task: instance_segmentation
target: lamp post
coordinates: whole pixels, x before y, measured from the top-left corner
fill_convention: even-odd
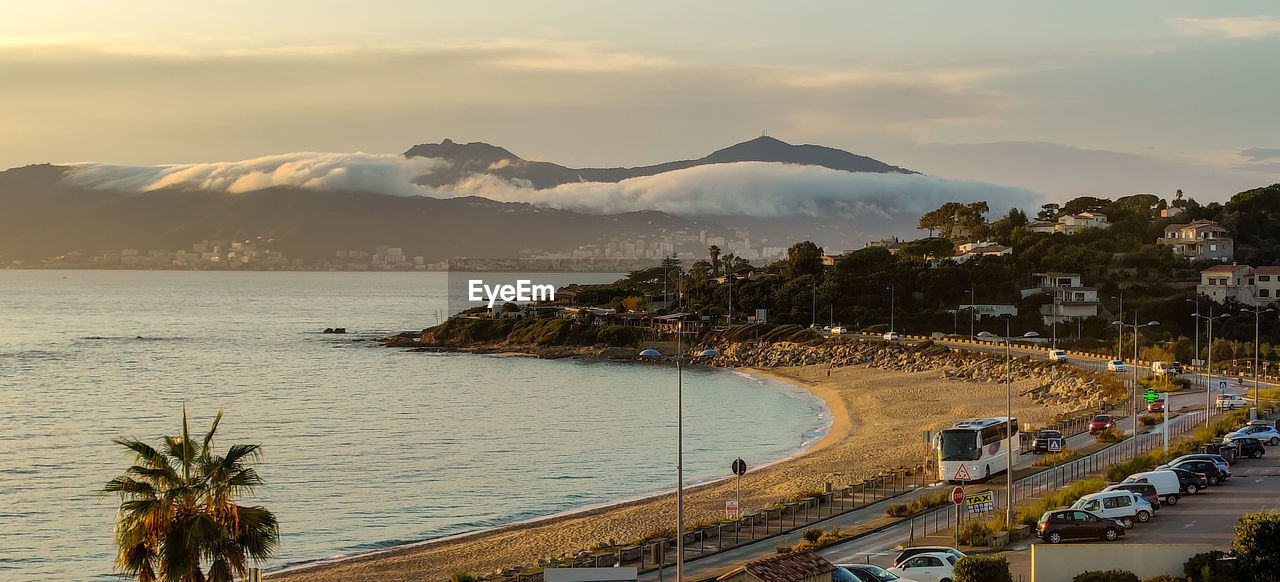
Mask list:
[[[1137,457],[1138,411],[1137,395],[1138,375],[1138,333],[1141,328],[1161,325],[1156,321],[1151,321],[1145,324],[1138,324],[1138,318],[1136,310],[1134,311],[1134,324],[1125,324],[1121,321],[1116,321],[1112,324],[1119,326],[1121,333],[1126,326],[1134,330],[1133,380],[1131,390],[1131,403],[1132,411],[1131,422],[1133,426],[1132,447],[1132,456]]]
[[[817,283],[815,278],[812,290],[811,320],[811,327],[816,326],[816,285]]]
[[[895,330],[894,321],[894,317],[896,294],[896,285],[891,285],[885,289],[891,291],[891,309],[890,332],[893,332]]]
[[[1212,334],[1213,322],[1217,319],[1226,319],[1230,314],[1221,314],[1217,316],[1213,316],[1213,303],[1210,301],[1208,317],[1197,312],[1192,315],[1198,320],[1203,319],[1208,321],[1207,335],[1208,349],[1205,375],[1206,379],[1206,403],[1205,424],[1206,428],[1210,424],[1209,417],[1213,406],[1212,397]]]
[[[971,283],[971,288],[965,291],[969,294],[970,303],[969,306],[971,325],[970,326],[970,339],[974,339],[974,325],[975,315],[974,317],[976,296],[973,285]]]
[[[1199,320],[1196,318],[1195,325],[1195,352],[1191,363],[1197,370],[1199,373],[1199,366],[1195,363],[1199,361],[1199,331],[1200,327]],[[1196,305],[1196,309],[1193,313],[1193,318],[1198,317],[1199,309],[1199,297],[1198,293],[1195,299],[1188,299],[1185,301],[1194,303]]]
[[[1013,440],[1014,429],[1011,408],[1012,399],[1011,378],[1011,340],[1016,338],[1010,336],[1010,325],[1009,316],[1005,316],[1006,328],[1006,335],[1000,338],[1005,345],[1006,365],[1006,440],[1005,444],[1006,466],[1006,524],[1013,525],[1013,483],[1012,462]],[[1039,337],[1039,334],[1033,331],[1029,331],[1018,337],[1025,338]],[[984,336],[990,338],[995,336],[987,332],[982,332]]]
[[[677,417],[678,421],[677,444],[677,533],[676,582],[683,582],[683,568],[684,554],[683,531],[683,459],[682,369],[685,358],[682,347],[683,321],[677,320],[677,354],[674,358],[677,368]],[[641,357],[661,357],[660,353],[653,349],[647,349],[640,352]],[[701,351],[697,356],[709,356],[720,355],[718,351],[714,349],[709,349]]]
[[[1255,409],[1258,409],[1258,392],[1259,378],[1258,371],[1259,345],[1259,324],[1260,314],[1264,312],[1275,312],[1274,308],[1261,309],[1261,306],[1255,305],[1254,309],[1243,308],[1239,311],[1246,313],[1253,312],[1255,316],[1255,340],[1254,342],[1255,352],[1253,360],[1253,374],[1254,378],[1253,403]]]

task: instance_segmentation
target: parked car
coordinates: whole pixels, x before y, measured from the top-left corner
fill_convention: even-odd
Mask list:
[[[847,334],[848,332],[847,328],[843,326],[836,326],[831,328],[830,333],[835,334]]]
[[[1174,468],[1169,468],[1164,470],[1171,471],[1176,474],[1180,484],[1181,490],[1188,495],[1194,495],[1208,488],[1208,481],[1206,475],[1184,469]]]
[[[1147,502],[1153,514],[1161,508],[1160,497],[1154,485],[1147,483],[1121,483],[1107,486],[1103,491],[1128,491],[1140,496]]]
[[[1189,460],[1207,460],[1216,464],[1219,469],[1226,472],[1228,477],[1230,477],[1230,465],[1224,457],[1218,454],[1196,453],[1181,456],[1170,461],[1168,464],[1173,465]]]
[[[1216,397],[1215,406],[1218,410],[1232,410],[1240,408],[1246,408],[1249,404],[1244,398],[1239,395],[1233,394],[1221,394]]]
[[[1033,440],[1032,449],[1034,453],[1045,453],[1049,452],[1050,439],[1060,439],[1065,449],[1065,440],[1060,431],[1051,429],[1041,429],[1036,432]]]
[[[858,582],[915,582],[915,581],[902,578],[889,571],[874,565],[868,564],[842,564],[837,567],[845,570],[857,579]]]
[[[1055,349],[1050,351],[1049,357],[1050,361],[1063,363],[1068,362],[1068,355],[1066,350]]]
[[[1153,375],[1160,376],[1173,375],[1181,372],[1180,368],[1176,373],[1173,369],[1173,365],[1169,362],[1161,361],[1153,361],[1151,367]]]
[[[1037,536],[1051,544],[1061,543],[1065,539],[1098,538],[1113,541],[1124,535],[1125,527],[1114,520],[1100,517],[1086,510],[1070,509],[1050,511],[1043,514],[1037,524]]]
[[[1148,404],[1147,409],[1148,413],[1163,413],[1165,408],[1165,401],[1162,399],[1159,399],[1152,401]]]
[[[1249,424],[1233,431],[1224,436],[1223,441],[1225,442],[1233,438],[1246,436],[1256,438],[1271,446],[1275,446],[1280,445],[1280,433],[1274,426]]]
[[[1174,361],[1169,363],[1169,372],[1172,374],[1182,374],[1185,370],[1180,362]]]
[[[1150,510],[1145,510],[1144,515],[1139,515],[1134,499],[1134,493],[1126,491],[1115,491],[1090,494],[1079,499],[1072,505],[1070,509],[1082,509],[1090,512],[1097,516],[1116,520],[1127,529],[1132,528],[1136,522],[1144,522],[1150,519]]]
[[[1253,437],[1236,437],[1224,441],[1224,444],[1230,445],[1238,447],[1239,453],[1239,457],[1261,458],[1265,453],[1265,447],[1260,439]]]
[[[921,582],[936,582],[949,581],[954,578],[954,563],[959,559],[949,553],[936,552],[919,554],[906,559],[898,566],[888,569],[888,571],[900,577],[907,578]]]
[[[1088,431],[1091,435],[1104,430],[1107,430],[1116,428],[1116,424],[1110,415],[1102,414],[1094,416],[1089,426],[1089,430]]]
[[[883,335],[883,339],[887,341],[896,341],[900,339],[899,333],[893,331],[889,331]]]
[[[1156,470],[1154,471],[1140,472],[1131,475],[1122,481],[1121,485],[1136,484],[1148,484],[1154,487],[1162,504],[1170,506],[1176,505],[1183,491],[1182,483],[1178,475],[1170,470]]]
[[[893,566],[898,566],[907,559],[913,556],[926,553],[945,553],[954,556],[957,560],[967,555],[954,548],[943,546],[914,546],[905,548],[893,559]]]
[[[1118,360],[1110,360],[1107,364],[1107,371],[1114,372],[1123,372],[1127,371],[1125,361],[1116,359]]]
[[[1229,473],[1223,470],[1212,461],[1208,460],[1191,459],[1162,466],[1161,468],[1171,468],[1182,469],[1205,475],[1208,486],[1215,486],[1224,482],[1228,478]]]

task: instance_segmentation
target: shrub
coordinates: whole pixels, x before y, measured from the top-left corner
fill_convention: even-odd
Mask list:
[[[1045,467],[1065,463],[1080,457],[1081,453],[1075,450],[1065,450],[1058,453],[1053,453],[1047,454],[1035,461],[1034,466]]]
[[[886,508],[886,515],[892,517],[903,517],[922,512],[933,508],[951,504],[950,492],[942,491],[936,493],[920,496],[908,503],[892,504]]]
[[[825,534],[821,528],[812,528],[804,531],[802,535],[805,540],[811,543],[815,543]]]
[[[908,505],[900,503],[898,504],[891,504],[886,509],[886,515],[890,517],[904,517],[910,515],[911,512]]]
[[[1007,558],[983,555],[972,555],[960,559],[954,566],[954,582],[1013,582]]]
[[[450,577],[450,582],[475,582],[477,581],[476,577],[465,571],[453,571]]]
[[[1142,416],[1139,418],[1140,422],[1143,426],[1153,426],[1162,421],[1160,415],[1151,414],[1147,414]]]
[[[1121,481],[1130,475],[1139,472],[1147,471],[1160,464],[1155,452],[1141,454],[1128,461],[1114,465],[1107,470],[1106,477],[1107,481],[1116,482]]]
[[[965,522],[961,527],[959,533],[959,539],[960,543],[971,546],[984,546],[989,543],[992,532],[990,525],[984,521],[975,521]]]
[[[1138,577],[1130,571],[1122,570],[1107,570],[1105,571],[1085,571],[1075,576],[1071,582],[1140,582]]]
[[[1236,556],[1239,569],[1246,572],[1261,573],[1268,573],[1274,576],[1280,572],[1280,514],[1266,511],[1242,515],[1234,529],[1235,538],[1232,544],[1232,553]],[[1275,577],[1259,578],[1255,575],[1255,579],[1275,580]]]
[[[1166,573],[1148,578],[1141,582],[1186,582],[1187,578],[1176,577]]]
[[[787,554],[792,552],[793,548],[789,546],[780,545],[775,547],[776,553],[781,554]]]
[[[1235,561],[1224,561],[1225,553],[1217,550],[1194,555],[1184,563],[1184,574],[1190,579],[1199,582],[1226,582],[1236,580]]]
[[[1095,433],[1095,437],[1098,442],[1109,443],[1113,443],[1118,442],[1124,438],[1120,432],[1114,429],[1107,429]]]

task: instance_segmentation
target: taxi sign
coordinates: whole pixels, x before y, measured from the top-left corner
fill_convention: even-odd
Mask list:
[[[1063,440],[1060,438],[1049,438],[1048,441],[1048,451],[1052,453],[1057,453],[1062,451],[1063,447]]]
[[[980,493],[972,494],[965,496],[964,500],[970,514],[990,511],[994,509],[993,491],[985,491]]]

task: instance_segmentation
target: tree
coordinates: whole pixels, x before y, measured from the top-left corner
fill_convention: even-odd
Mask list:
[[[101,493],[118,493],[122,499],[114,538],[118,551],[116,569],[127,576],[135,576],[142,582],[168,581],[181,582],[228,582],[248,576],[248,560],[262,562],[273,554],[280,540],[276,517],[262,506],[240,506],[236,502],[264,483],[250,465],[260,458],[260,444],[234,444],[221,456],[213,454],[213,440],[222,415],[220,411],[201,441],[192,440],[184,408],[181,436],[164,436],[155,448],[137,439],[114,439],[116,443],[135,453],[135,464],[106,484]],[[202,572],[201,560],[208,560],[208,573]]]
[[[711,245],[708,250],[710,256],[712,276],[717,277],[719,276],[720,266],[719,258],[722,250],[716,245]]]
[[[1046,221],[1055,219],[1060,209],[1060,205],[1053,203],[1047,203],[1041,206],[1041,210],[1037,213],[1037,220],[1041,220]]]
[[[819,276],[823,270],[823,249],[809,240],[792,245],[787,252],[787,263],[785,271],[786,276],[794,278],[806,275]]]
[[[1243,515],[1234,529],[1236,536],[1232,544],[1232,550],[1236,558],[1238,571],[1252,573],[1252,579],[1259,582],[1280,580],[1280,514],[1265,511]]]

